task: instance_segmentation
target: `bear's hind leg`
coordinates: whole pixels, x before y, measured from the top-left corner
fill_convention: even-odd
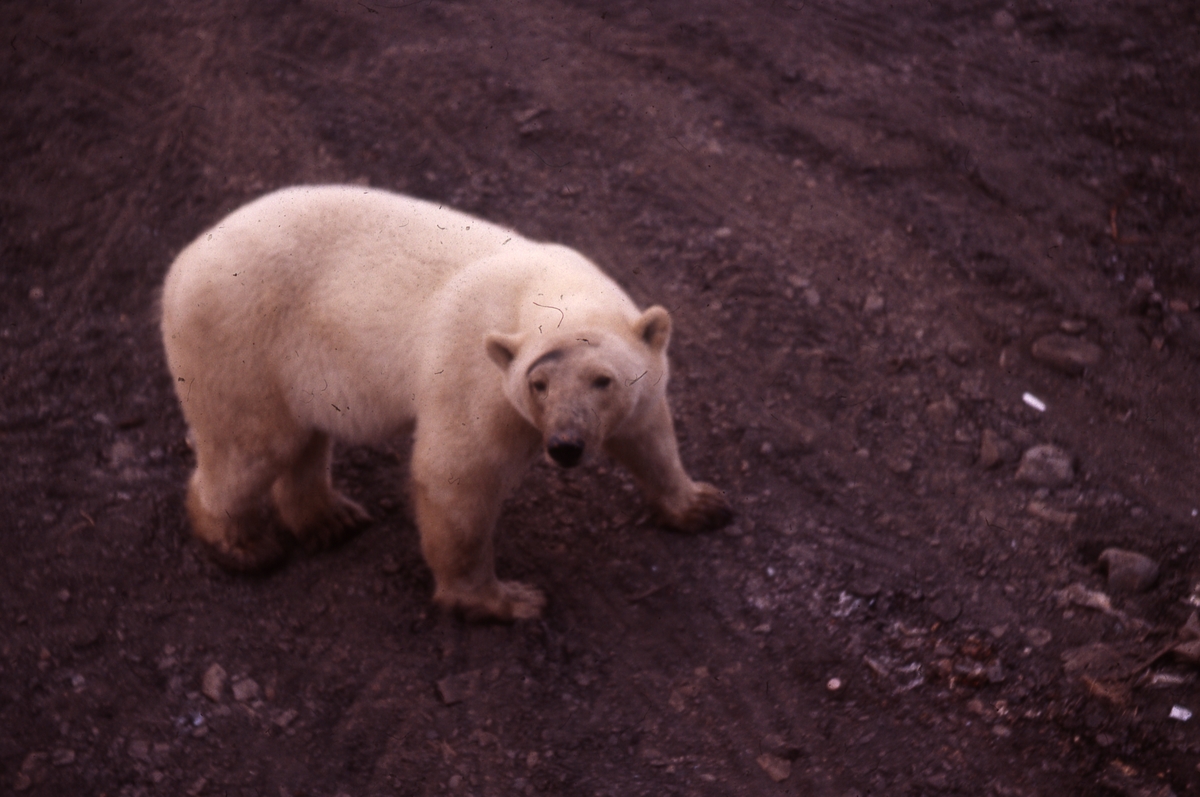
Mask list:
[[[312,433],[298,455],[272,486],[272,496],[281,520],[286,528],[310,551],[324,550],[348,538],[358,528],[370,520],[370,516],[362,506],[337,492],[332,485],[330,468],[332,447],[330,437],[325,433],[317,431]]]
[[[198,453],[198,465],[188,484],[187,508],[194,535],[204,546],[210,558],[227,570],[243,572],[261,572],[275,567],[286,558],[287,550],[282,543],[264,498],[274,477],[274,470],[267,461],[225,451],[224,455],[200,449]]]

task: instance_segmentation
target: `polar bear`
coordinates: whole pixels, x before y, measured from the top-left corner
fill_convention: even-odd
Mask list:
[[[424,200],[353,186],[315,186],[283,189],[240,208],[190,244],[168,269],[162,296],[162,329],[167,359],[198,463],[188,485],[187,508],[194,533],[218,563],[233,570],[260,570],[277,564],[287,550],[268,512],[272,503],[283,528],[311,550],[328,547],[370,518],[362,507],[333,490],[330,476],[331,440],[366,443],[409,431],[412,435],[412,498],[424,556],[435,577],[434,602],[476,618],[536,618],[545,604],[539,589],[496,579],[492,535],[503,500],[539,452],[566,468],[601,450],[626,466],[665,525],[690,532],[719,526],[730,520],[730,506],[716,487],[691,480],[681,464],[666,395],[671,317],[658,305],[641,312],[621,288],[582,255],[564,246],[533,242],[512,231]]]

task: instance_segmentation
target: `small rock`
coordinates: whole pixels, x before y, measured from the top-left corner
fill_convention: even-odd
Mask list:
[[[1043,502],[1034,500],[1027,505],[1026,510],[1029,514],[1040,519],[1066,526],[1069,528],[1073,527],[1078,518],[1078,514],[1074,512],[1068,512],[1052,508]]]
[[[546,107],[535,107],[512,113],[513,120],[518,124],[522,125],[532,121],[535,118],[546,112]]]
[[[259,684],[251,678],[244,678],[233,683],[232,689],[232,693],[235,700],[239,702],[246,702],[255,700],[260,696],[261,692]]]
[[[130,757],[146,763],[150,762],[150,747],[149,743],[143,740],[134,740],[129,743],[127,750]]]
[[[998,30],[1006,33],[1012,31],[1015,27],[1016,21],[1013,15],[1008,11],[1004,9],[1000,9],[993,14],[992,19],[993,26]]]
[[[947,357],[955,364],[961,366],[969,365],[974,360],[974,351],[970,345],[966,342],[961,340],[954,340],[947,345],[946,352]]]
[[[793,760],[800,755],[800,749],[782,736],[778,734],[770,734],[764,737],[762,744],[762,749],[766,752],[778,758],[789,761]]]
[[[299,713],[296,709],[287,709],[281,713],[274,719],[274,723],[281,728],[287,728],[297,717]]]
[[[29,298],[34,301],[41,301],[45,295],[44,289],[38,286],[33,286],[29,292]]]
[[[1013,452],[1011,444],[992,429],[986,429],[981,433],[978,464],[985,470],[994,468],[1003,462],[1012,458]]]
[[[883,311],[885,304],[884,298],[879,294],[875,292],[871,292],[865,298],[863,306],[863,312],[867,314],[874,314]]]
[[[932,422],[945,426],[954,420],[957,415],[959,409],[958,405],[950,396],[946,396],[940,401],[929,403],[926,407],[926,413]]]
[[[19,771],[13,781],[13,790],[19,792],[27,790],[32,786],[43,781],[47,775],[45,765],[48,754],[40,752],[32,752],[25,757]]]
[[[479,688],[481,671],[476,670],[449,676],[437,681],[437,689],[444,704],[448,706],[461,702],[475,695]]]
[[[1084,673],[1099,677],[1107,677],[1121,672],[1124,667],[1125,663],[1119,653],[1109,645],[1102,643],[1093,643],[1083,646],[1066,650],[1061,655],[1065,671],[1069,674]]]
[[[1102,552],[1098,560],[1107,567],[1109,590],[1119,592],[1141,592],[1150,588],[1155,582],[1159,574],[1159,568],[1156,562],[1143,554],[1116,548],[1109,548]]]
[[[1095,344],[1079,338],[1057,333],[1053,333],[1042,337],[1033,343],[1031,353],[1034,359],[1047,364],[1067,374],[1079,374],[1089,367],[1096,366],[1101,360],[1104,351]]]
[[[933,614],[940,620],[947,623],[957,619],[961,613],[961,604],[950,595],[943,595],[934,600],[930,608]]]
[[[227,679],[227,674],[224,668],[218,663],[213,663],[205,672],[202,678],[201,690],[203,694],[213,702],[220,702]]]
[[[791,762],[768,753],[763,753],[756,760],[759,765],[768,775],[773,781],[778,783],[788,779],[791,773]]]
[[[137,460],[137,451],[133,443],[126,440],[118,440],[111,448],[109,454],[109,461],[114,466],[120,466],[132,463]]]
[[[1060,447],[1049,444],[1033,446],[1024,453],[1016,474],[1016,480],[1038,486],[1053,487],[1066,486],[1074,480],[1075,473],[1071,456]]]
[[[1049,643],[1053,637],[1052,633],[1046,629],[1038,627],[1027,629],[1025,636],[1030,645],[1034,647],[1043,647]]]
[[[819,291],[816,288],[810,287],[804,290],[804,297],[807,304],[811,307],[819,306],[821,299]]]

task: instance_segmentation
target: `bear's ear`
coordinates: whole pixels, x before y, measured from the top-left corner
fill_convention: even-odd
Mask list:
[[[664,350],[669,342],[671,327],[671,322],[669,314],[663,307],[656,305],[646,310],[634,325],[635,334],[653,350],[657,352]]]
[[[488,356],[503,370],[507,371],[519,351],[525,335],[517,334],[507,335],[499,333],[489,333],[485,338],[485,345]]]

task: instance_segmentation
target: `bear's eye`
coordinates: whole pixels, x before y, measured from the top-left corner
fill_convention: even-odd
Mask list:
[[[605,389],[613,382],[609,376],[602,375],[597,377],[593,381],[593,387],[600,389]]]
[[[547,387],[547,383],[543,380],[537,380],[532,382],[530,386],[534,393],[541,395],[545,394]]]

